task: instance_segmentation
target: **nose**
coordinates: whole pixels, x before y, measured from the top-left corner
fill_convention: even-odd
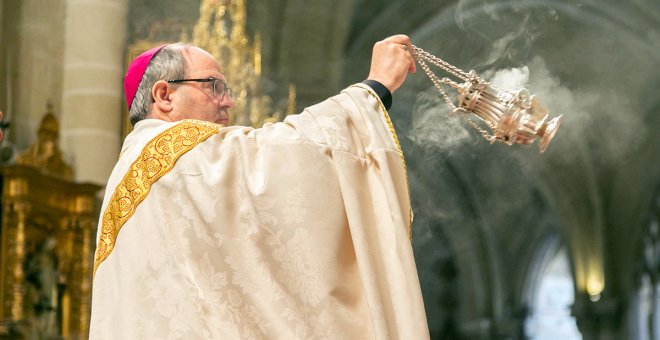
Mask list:
[[[232,96],[228,94],[225,94],[221,99],[220,97],[219,104],[222,106],[230,108],[234,106],[234,100]]]

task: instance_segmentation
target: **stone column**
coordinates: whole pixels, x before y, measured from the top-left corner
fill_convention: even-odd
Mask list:
[[[64,0],[41,1],[37,0],[2,0],[4,6],[7,11],[4,38],[2,43],[3,65],[7,72],[0,88],[6,97],[11,97],[5,105],[5,119],[12,122],[7,134],[8,140],[14,142],[18,150],[23,150],[35,141],[38,126],[49,105],[49,103],[57,117],[61,109],[61,100],[64,23],[61,21],[64,14]]]
[[[66,0],[64,68],[64,77],[62,97],[62,142],[67,161],[71,160],[77,181],[88,181],[96,183],[105,183],[116,161],[120,147],[120,129],[122,109],[122,97],[123,63],[127,21],[128,0]]]

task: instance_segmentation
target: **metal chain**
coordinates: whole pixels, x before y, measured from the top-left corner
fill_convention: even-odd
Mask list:
[[[470,119],[465,115],[463,115],[464,120],[471,126],[479,132],[485,139],[491,143],[492,143],[496,140],[496,136],[491,134],[487,131],[478,125],[474,120]]]
[[[447,72],[464,81],[467,81],[471,76],[466,72],[433,55],[414,45],[412,45],[413,49],[413,54],[417,60],[426,60],[435,65],[441,68]]]
[[[446,77],[440,79],[430,68],[426,63],[427,60],[432,64],[441,68],[445,71],[466,82],[477,82],[489,85],[486,81],[480,78],[474,71],[466,72],[429,53],[412,44],[413,50],[412,55],[427,75],[438,90],[446,102],[452,109],[452,114],[461,113],[464,120],[475,129],[487,140],[491,143],[495,142],[496,137],[481,127],[473,120],[467,117],[470,112],[463,108],[457,107],[443,89],[443,85],[447,85],[457,90],[462,86]]]
[[[417,59],[417,61],[436,87],[443,97],[446,103],[454,110],[458,109],[450,97],[446,93],[443,88],[443,85],[448,85],[456,88],[454,85],[458,86],[458,84],[454,82],[447,78],[440,79],[430,70],[429,66],[425,63],[423,59]]]

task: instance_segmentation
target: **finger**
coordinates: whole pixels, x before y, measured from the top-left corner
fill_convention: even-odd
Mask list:
[[[416,62],[412,54],[413,53],[410,53],[409,58],[410,65],[408,71],[408,73],[415,73],[416,71]]]
[[[382,41],[384,42],[388,42],[401,44],[406,45],[406,44],[410,44],[410,39],[407,35],[403,34],[398,34],[400,35],[394,35],[387,38]]]
[[[416,73],[416,63],[414,59],[413,54],[414,49],[413,48],[412,43],[407,35],[403,34],[396,35],[391,36],[383,40],[383,42],[388,43],[399,44],[401,48],[408,52],[407,56],[409,64],[408,73]]]
[[[404,44],[407,50],[412,54],[414,50],[412,44],[410,40],[408,39]]]
[[[408,73],[415,73],[416,71],[416,63],[413,54],[413,50],[414,52],[412,45],[410,41],[406,42],[408,43],[402,45],[402,48],[408,52],[407,55],[408,60],[409,64]]]
[[[416,71],[416,65],[415,61],[412,50],[413,52],[412,44],[409,42],[405,44],[399,44],[393,43],[396,47],[398,49],[405,51],[404,57],[409,65],[407,71],[409,73],[415,73]]]

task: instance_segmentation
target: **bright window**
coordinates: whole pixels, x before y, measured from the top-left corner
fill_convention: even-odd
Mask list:
[[[577,328],[575,318],[571,316],[570,310],[574,300],[574,284],[570,269],[568,256],[562,247],[541,269],[531,307],[530,314],[525,325],[525,331],[528,338],[536,340],[581,340],[582,337]]]

